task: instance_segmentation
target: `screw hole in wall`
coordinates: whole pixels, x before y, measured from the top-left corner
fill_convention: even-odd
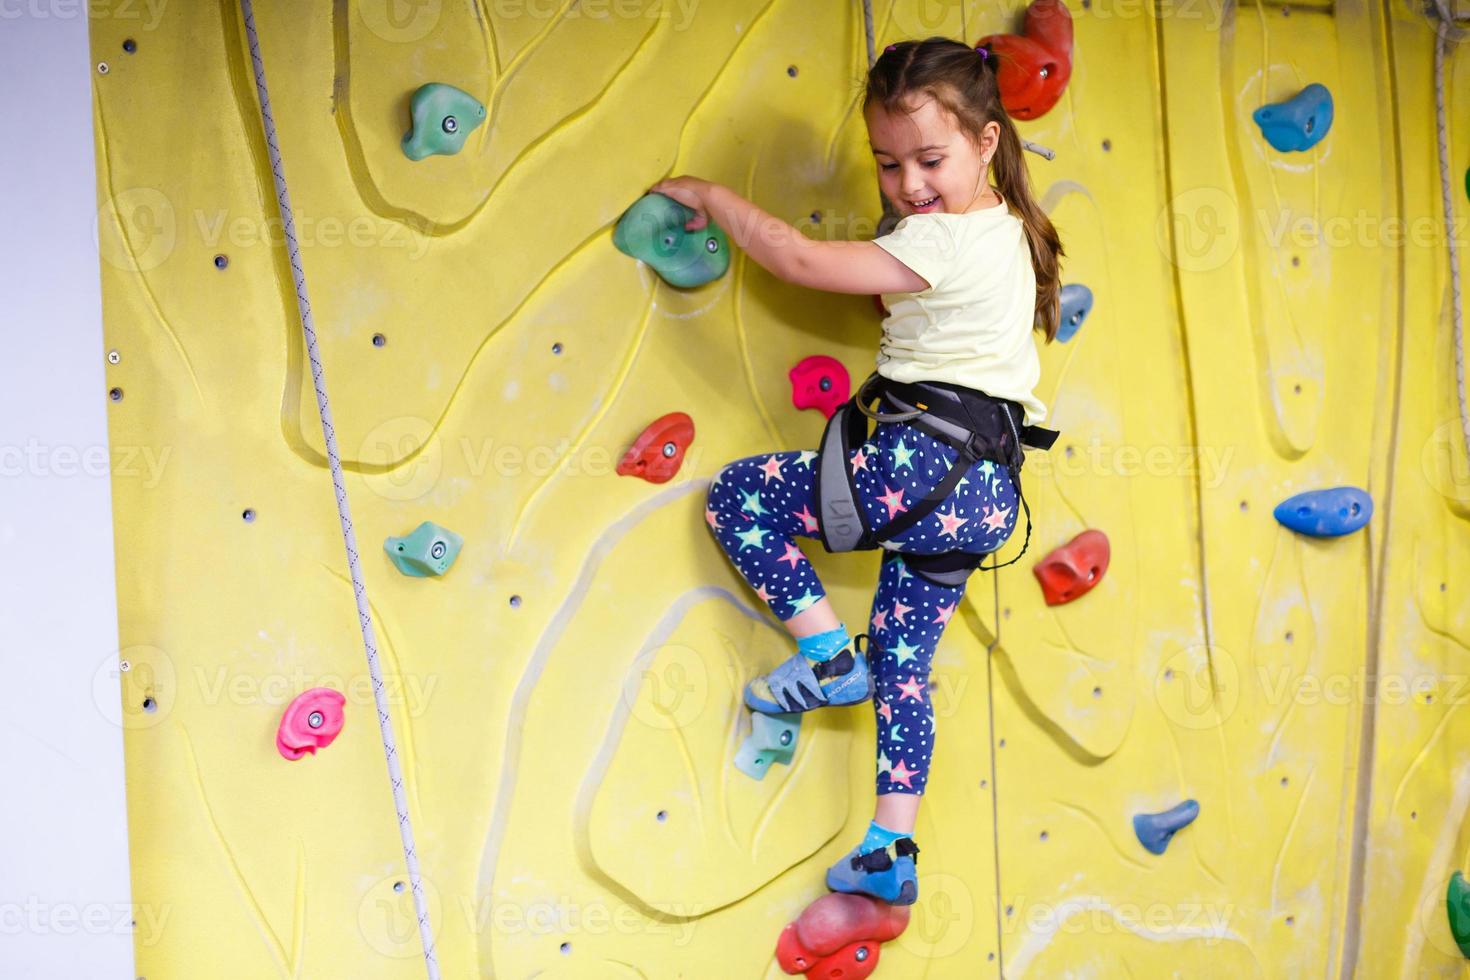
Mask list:
[[[131,54],[136,52],[137,48],[137,44],[135,40],[131,38],[127,38],[122,43],[122,49],[127,53]]]
[[[798,69],[796,65],[792,65],[787,68],[787,72],[788,76],[793,78],[797,77],[798,73]]]
[[[404,891],[405,885],[403,881],[396,881],[392,886],[394,893],[401,893]]]
[[[561,953],[565,955],[569,955],[572,948],[570,942],[562,942],[559,948]]]
[[[379,348],[386,346],[386,338],[384,334],[380,333],[375,333],[372,337],[372,345]]]
[[[513,608],[518,608],[522,602],[521,596],[517,595],[512,595],[509,599],[509,605]]]
[[[157,709],[157,704],[154,698],[150,697],[146,697],[142,704],[143,710],[148,713],[154,713]]]
[[[249,523],[255,522],[256,512],[251,508],[247,508],[242,511],[241,517],[244,522]]]
[[[555,355],[560,355],[563,351],[563,344],[560,342],[554,342],[551,348],[552,353]]]
[[[112,401],[116,402],[122,400],[123,396],[123,390],[119,387],[114,387],[109,390],[109,396]]]
[[[217,254],[213,259],[213,263],[216,269],[223,270],[228,267],[229,261],[227,256],[223,254]]]

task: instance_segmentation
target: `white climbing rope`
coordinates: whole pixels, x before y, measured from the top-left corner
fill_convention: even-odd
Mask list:
[[[1461,432],[1468,458],[1470,455],[1470,414],[1467,410],[1463,332],[1462,298],[1458,258],[1454,230],[1454,214],[1448,160],[1444,71],[1447,51],[1452,43],[1457,44],[1465,38],[1467,31],[1457,24],[1448,7],[1447,0],[1432,0],[1430,15],[1435,24],[1436,40],[1434,55],[1435,95],[1437,143],[1442,205],[1451,276],[1454,354],[1457,397]]]
[[[350,513],[305,278],[261,54],[251,0],[240,0],[264,129],[287,251],[295,282],[297,302],[311,368],[356,602],[404,853],[429,979],[439,980],[440,975],[428,911],[420,874],[400,764],[385,692],[369,606]]]

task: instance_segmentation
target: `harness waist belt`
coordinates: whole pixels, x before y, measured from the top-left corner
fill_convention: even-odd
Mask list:
[[[830,552],[874,549],[923,519],[945,500],[976,461],[989,460],[1008,469],[1027,514],[1027,546],[1031,530],[1029,508],[1021,492],[1020,471],[1024,463],[1023,447],[1050,449],[1060,432],[1036,426],[1023,426],[1024,410],[1018,403],[957,385],[939,381],[895,382],[874,372],[829,420],[824,431],[816,471],[819,529],[824,548]],[[882,423],[905,423],[953,447],[959,453],[950,470],[921,501],[875,532],[868,524],[848,462],[850,450],[868,439],[870,418]],[[908,564],[940,584],[960,584],[983,559],[981,554],[953,551],[938,555],[906,554]],[[879,397],[894,413],[875,413],[868,405]]]

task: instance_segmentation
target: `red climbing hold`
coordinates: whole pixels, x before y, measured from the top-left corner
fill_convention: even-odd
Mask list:
[[[789,376],[792,386],[792,402],[797,409],[818,408],[828,419],[850,396],[850,377],[845,367],[837,359],[824,355],[815,355],[805,358],[789,371]]]
[[[616,470],[619,475],[640,477],[654,484],[668,482],[680,468],[685,452],[694,439],[694,425],[691,417],[682,412],[673,412],[662,416],[646,427],[625,453]]]
[[[296,697],[286,709],[279,724],[276,740],[278,751],[288,760],[295,761],[331,744],[343,727],[344,721],[343,707],[346,699],[340,692],[329,688],[313,688]]]
[[[891,905],[864,895],[833,892],[816,899],[793,923],[786,925],[777,943],[776,953],[778,964],[788,975],[803,974],[812,980],[863,980],[876,969],[882,943],[896,938],[908,925],[911,907]]]
[[[1065,88],[1072,69],[1073,27],[1071,16],[1063,0],[1034,0],[1027,8],[1022,35],[994,34],[985,36],[975,45],[987,47],[993,57],[998,56],[997,79],[1003,107],[1014,118],[1029,120],[1042,116],[1056,104]]]
[[[1103,578],[1109,564],[1110,548],[1107,536],[1100,530],[1090,529],[1080,533],[1066,544],[1055,549],[1033,567],[1033,571],[1041,585],[1046,604],[1052,606],[1068,603],[1089,591]]]

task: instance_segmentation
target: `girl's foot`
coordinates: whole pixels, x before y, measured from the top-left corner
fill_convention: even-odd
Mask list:
[[[919,849],[910,837],[900,837],[891,844],[863,853],[861,844],[826,872],[826,884],[833,891],[866,894],[894,905],[912,905],[917,899],[916,859]]]
[[[750,682],[745,689],[744,702],[750,709],[768,714],[803,712],[826,706],[844,706],[860,703],[872,697],[875,686],[866,655],[869,637],[859,633],[829,659],[816,661],[799,651],[769,673]]]

